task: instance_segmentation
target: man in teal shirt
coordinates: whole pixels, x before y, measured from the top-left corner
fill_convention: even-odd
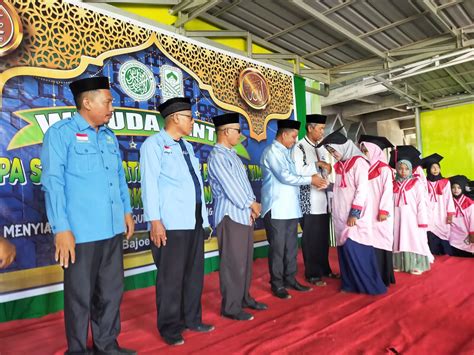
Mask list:
[[[90,353],[86,346],[90,318],[94,344],[95,354],[134,354],[134,351],[120,348],[116,340],[121,330],[119,309],[123,291],[123,250],[122,246],[123,232],[128,239],[133,235],[134,227],[127,184],[124,175],[118,142],[113,132],[105,126],[112,116],[113,110],[109,83],[107,77],[93,77],[72,82],[70,86],[78,111],[73,117],[58,122],[49,128],[45,135],[41,154],[42,168],[42,188],[45,193],[46,208],[48,219],[55,237],[55,258],[64,269],[64,313],[68,348],[66,353],[83,354]]]

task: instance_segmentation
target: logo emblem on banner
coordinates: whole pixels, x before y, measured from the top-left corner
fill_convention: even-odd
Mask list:
[[[170,98],[179,97],[184,97],[183,75],[181,70],[177,68],[167,65],[163,65],[160,69],[160,75],[162,86],[162,90],[161,94],[163,103]]]
[[[156,89],[156,83],[153,72],[145,65],[135,60],[124,63],[120,68],[119,73],[119,82],[124,92],[136,101],[146,101],[154,96]]]
[[[5,1],[0,1],[0,57],[8,54],[15,50],[19,45],[23,37],[23,30],[22,26],[21,21],[15,9],[9,2]]]
[[[241,96],[248,105],[253,108],[259,110],[264,110],[270,101],[270,96],[268,83],[263,75],[259,70],[252,68],[247,68],[242,71],[239,76],[239,92]]]

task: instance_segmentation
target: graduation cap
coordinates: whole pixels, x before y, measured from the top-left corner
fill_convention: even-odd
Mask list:
[[[311,115],[306,115],[306,122],[307,124],[312,123],[321,124],[325,124],[327,119],[327,117],[326,115],[318,114],[309,114]]]
[[[439,163],[443,158],[442,156],[436,153],[433,154],[426,157],[421,160],[421,164],[424,169],[430,169],[431,165],[435,164],[435,163],[439,165]]]
[[[410,145],[402,145],[398,146],[390,152],[390,157],[389,164],[392,168],[396,168],[396,162],[403,160],[409,160],[412,165],[413,170],[420,165],[421,165],[421,161],[420,157],[421,153],[414,146]]]
[[[214,121],[214,125],[217,129],[217,127],[229,124],[239,123],[239,114],[237,113],[228,113],[224,114],[212,117],[213,123]]]
[[[359,139],[359,143],[367,142],[375,144],[382,150],[386,148],[390,148],[394,147],[392,143],[385,137],[369,135],[361,135]]]
[[[94,77],[77,80],[70,83],[69,87],[75,99],[79,94],[85,92],[94,90],[105,89],[110,89],[108,77],[98,76],[99,77]]]
[[[283,129],[295,129],[299,130],[301,123],[301,122],[295,120],[285,119],[283,120],[278,120],[277,123],[278,130]]]
[[[466,187],[467,187],[469,183],[469,179],[466,176],[462,175],[456,175],[454,176],[449,178],[449,180],[451,184],[451,186],[454,184],[458,184],[461,188],[464,194],[466,191]]]
[[[337,144],[337,145],[346,143],[348,138],[341,133],[340,132],[344,126],[342,126],[324,138],[316,147],[318,148],[327,144]]]
[[[166,118],[168,116],[174,113],[181,111],[191,110],[191,102],[189,98],[185,97],[176,97],[174,98],[168,99],[168,100],[162,103],[158,106],[158,109],[162,116]]]

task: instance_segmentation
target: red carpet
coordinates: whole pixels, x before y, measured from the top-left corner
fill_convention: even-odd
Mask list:
[[[474,260],[449,257],[438,257],[431,271],[423,275],[396,274],[397,282],[385,296],[371,296],[340,293],[338,280],[329,280],[328,285],[308,293],[289,292],[294,296],[291,300],[279,300],[269,294],[267,259],[255,260],[252,293],[257,300],[268,303],[269,310],[255,313],[255,320],[248,322],[235,322],[219,316],[220,304],[217,272],[206,276],[203,298],[203,321],[216,325],[216,330],[208,334],[184,333],[185,345],[178,347],[169,347],[160,338],[155,327],[154,287],[127,292],[122,303],[122,330],[120,341],[122,346],[137,349],[140,354],[154,354],[160,351],[171,353],[258,353],[389,354],[474,354]],[[66,348],[63,325],[63,316],[61,312],[38,319],[16,321],[0,324],[0,354],[61,354]],[[337,259],[335,250],[331,250],[331,264],[337,269]],[[300,254],[299,265],[299,275],[304,271]]]

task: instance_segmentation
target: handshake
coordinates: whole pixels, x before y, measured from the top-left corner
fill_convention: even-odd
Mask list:
[[[318,190],[322,190],[326,189],[329,185],[329,181],[327,178],[323,177],[320,174],[316,174],[312,176],[312,178],[311,185],[315,186]],[[322,161],[319,161],[315,163],[317,167],[326,172],[324,175],[331,173],[332,168],[330,164],[327,163]]]
[[[322,177],[318,174],[314,174],[316,175],[312,175],[312,178],[311,185],[315,186],[318,190],[322,190],[326,189],[329,185],[329,180]]]

